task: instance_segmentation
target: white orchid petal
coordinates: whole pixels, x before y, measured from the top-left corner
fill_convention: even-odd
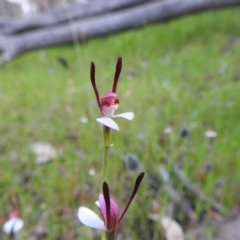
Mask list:
[[[96,120],[100,123],[106,126],[115,130],[119,130],[119,128],[116,122],[110,118],[108,117],[103,117],[101,118],[97,118]]]
[[[131,119],[132,121],[134,117],[134,113],[130,112],[125,112],[127,113],[118,114],[113,116],[113,118],[120,117],[124,118],[131,121]]]
[[[95,201],[95,203],[99,208],[100,206],[100,205],[99,201]]]
[[[19,232],[24,225],[23,219],[22,221],[20,218],[12,218],[10,219],[6,222],[5,223],[3,226],[3,230],[7,235],[11,235],[9,234],[13,233],[15,234]]]
[[[96,213],[89,209],[85,207],[80,207],[78,211],[78,217],[81,223],[87,226],[92,228],[101,230],[105,231],[106,229],[104,225],[104,223]]]

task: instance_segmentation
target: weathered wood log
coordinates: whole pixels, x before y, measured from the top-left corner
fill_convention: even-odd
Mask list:
[[[42,28],[47,28],[66,23],[70,23],[73,21],[85,18],[96,16],[107,13],[122,10],[134,6],[138,5],[147,1],[149,2],[155,0],[113,0],[109,1],[105,0],[92,0],[87,3],[76,3],[66,7],[55,9],[40,15],[29,20],[24,20],[12,23],[8,25],[4,26],[0,32],[3,35],[12,35],[21,33]]]
[[[0,58],[0,65],[22,53],[33,49],[42,48],[75,42],[76,40],[80,42],[96,37],[104,36],[126,30],[135,28],[139,28],[149,24],[157,23],[167,21],[185,15],[208,10],[213,10],[221,8],[240,5],[240,0],[170,0],[164,1],[158,0],[136,6],[112,13],[96,16],[98,17],[89,18],[71,22],[70,24],[67,24],[50,28],[33,31],[14,36],[5,36],[0,37],[0,51],[2,54]]]
[[[17,20],[10,18],[5,17],[1,17],[0,20],[0,34],[2,34],[4,30],[5,29],[14,25],[15,23],[16,25]]]

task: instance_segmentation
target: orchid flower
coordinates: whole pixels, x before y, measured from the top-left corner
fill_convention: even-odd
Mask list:
[[[91,210],[85,207],[80,207],[78,213],[78,217],[81,223],[89,227],[96,229],[102,230],[109,233],[113,233],[117,230],[118,225],[124,216],[130,205],[137,192],[141,182],[144,176],[144,172],[140,173],[135,182],[135,186],[134,187],[130,198],[127,203],[126,207],[121,215],[119,214],[120,212],[118,204],[111,198],[110,197],[110,193],[108,185],[105,181],[103,184],[103,194],[100,194],[98,200],[96,204],[98,207],[101,214],[102,219],[94,212]]]
[[[95,65],[93,62],[91,63],[90,74],[91,81],[95,94],[98,105],[103,117],[95,119],[98,121],[98,122],[110,128],[117,130],[119,130],[117,123],[111,118],[115,118],[119,117],[124,118],[128,120],[132,120],[134,118],[134,114],[132,112],[128,112],[120,114],[115,115],[115,113],[118,109],[119,105],[120,102],[117,94],[116,93],[118,80],[121,72],[122,66],[122,58],[120,57],[117,62],[116,67],[116,69],[113,83],[112,90],[111,92],[108,92],[100,99],[98,91],[96,84],[95,75]]]
[[[9,216],[9,220],[5,222],[3,226],[3,230],[7,235],[14,236],[21,230],[24,224],[23,220],[19,217],[19,212],[17,211],[13,211]]]

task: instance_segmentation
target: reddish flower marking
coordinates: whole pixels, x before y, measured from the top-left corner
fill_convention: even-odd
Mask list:
[[[122,67],[122,59],[123,58],[119,57],[117,62],[116,67],[113,84],[112,88],[112,92],[110,92],[106,93],[104,97],[100,99],[98,91],[96,84],[95,75],[95,65],[92,61],[91,65],[90,74],[91,81],[95,94],[96,98],[99,108],[103,115],[107,117],[111,117],[114,115],[115,111],[117,111],[119,103],[118,95],[116,94],[117,86]],[[106,108],[113,108],[113,110],[111,111],[106,111]]]
[[[117,93],[116,95],[117,86],[122,67],[122,58],[120,57],[119,56],[116,66],[115,74],[111,92],[108,92],[100,99],[98,91],[96,84],[95,73],[95,65],[92,61],[90,71],[90,77],[91,81],[95,94],[98,105],[99,108],[103,116],[104,117],[98,118],[97,117],[97,121],[106,126],[112,128],[116,130],[120,130],[117,124],[111,118],[117,117],[121,117],[127,119],[127,120],[131,120],[134,118],[134,114],[132,112],[128,112],[116,115],[114,115],[117,110],[118,110],[119,104],[120,102]]]

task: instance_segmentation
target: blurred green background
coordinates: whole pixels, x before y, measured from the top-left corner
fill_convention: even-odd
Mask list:
[[[167,159],[166,168],[171,172],[174,164],[180,161],[186,175],[210,197],[215,198],[216,182],[221,181],[225,183],[219,200],[229,210],[240,203],[239,187],[240,183],[240,153],[239,149],[240,135],[240,23],[239,19],[239,8],[204,13],[185,17],[163,24],[156,25],[89,41],[83,44],[38,50],[24,54],[0,68],[0,94],[1,98],[0,111],[0,212],[2,216],[9,211],[11,198],[20,197],[20,207],[25,226],[21,234],[25,237],[38,224],[43,213],[47,213],[46,225],[49,231],[48,239],[93,239],[93,230],[79,225],[76,214],[79,206],[83,205],[94,208],[94,202],[97,197],[101,172],[102,146],[102,129],[95,120],[100,114],[95,99],[89,76],[90,61],[94,61],[96,66],[96,77],[101,97],[111,89],[116,60],[120,55],[123,59],[123,69],[117,91],[120,97],[119,113],[130,111],[135,112],[135,119],[131,122],[119,119],[120,132],[113,132],[112,139],[114,145],[111,152],[109,173],[111,192],[121,206],[125,206],[126,196],[131,189],[137,174],[129,171],[125,168],[123,158],[126,153],[135,154],[140,160],[146,176],[138,194],[123,221],[119,231],[128,235],[133,239],[139,239],[139,234],[146,234],[144,239],[148,237],[147,215],[153,211],[152,206],[153,198],[159,205],[159,212],[163,213],[170,198],[161,189],[152,193],[150,181],[153,177],[158,178],[162,159]],[[57,150],[57,157],[44,164],[37,164],[30,145],[37,142],[48,142]],[[200,220],[203,213],[207,214],[209,207],[196,198],[192,198],[192,203]],[[179,136],[179,130],[186,125],[192,134],[183,140]],[[204,133],[209,128],[214,129],[218,135],[212,142]],[[205,162],[209,162],[214,166],[211,171],[205,172]],[[171,134],[164,134],[163,130],[170,125],[174,128]],[[68,69],[59,62],[59,57],[68,63]],[[96,168],[96,175],[90,176],[88,172],[92,168]],[[177,190],[182,187],[175,185]]]

